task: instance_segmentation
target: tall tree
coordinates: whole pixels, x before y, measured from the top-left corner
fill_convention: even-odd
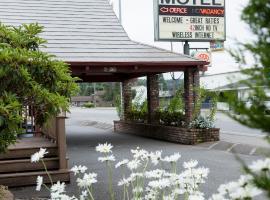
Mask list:
[[[267,108],[267,102],[269,99],[269,95],[270,83],[270,11],[270,0],[249,0],[248,4],[243,11],[242,18],[249,26],[256,39],[254,41],[242,44],[239,50],[231,52],[238,62],[244,65],[248,65],[245,55],[252,55],[255,61],[255,65],[253,67],[242,71],[250,78],[247,80],[242,81],[239,83],[246,85],[250,90],[248,101],[250,102],[251,106],[240,100],[235,96],[230,96],[230,105],[235,113],[241,114],[239,115],[231,115],[232,118],[249,127],[260,129],[266,133],[268,141],[270,142],[270,116],[265,112]],[[265,190],[270,198],[270,178],[266,171],[264,174],[253,174],[255,184],[260,188]],[[246,168],[248,172],[252,172]]]
[[[23,106],[30,106],[34,108],[34,112],[35,124],[41,126],[52,116],[56,115],[62,110],[67,110],[69,106],[69,100],[71,95],[77,90],[76,79],[71,77],[70,71],[68,65],[61,61],[59,61],[53,56],[43,52],[39,49],[47,42],[38,36],[42,32],[43,28],[37,24],[23,25],[18,27],[8,26],[0,24],[0,111],[0,152],[4,151],[10,143],[15,142],[17,133],[19,133],[19,124],[22,120],[21,115]]]

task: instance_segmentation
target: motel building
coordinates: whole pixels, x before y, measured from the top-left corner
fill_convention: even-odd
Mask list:
[[[15,26],[32,23],[38,23],[44,27],[44,31],[40,36],[48,41],[47,47],[41,50],[56,56],[56,58],[65,62],[69,65],[73,76],[79,77],[84,82],[122,82],[123,115],[120,121],[115,122],[115,131],[132,134],[138,134],[143,137],[150,137],[178,143],[191,145],[200,142],[206,142],[219,140],[219,129],[205,130],[190,129],[186,127],[180,128],[168,128],[158,125],[154,115],[159,107],[159,91],[158,74],[170,72],[184,72],[184,93],[185,113],[184,120],[186,125],[191,123],[194,106],[197,96],[193,89],[199,86],[200,81],[199,72],[209,63],[185,55],[171,52],[133,41],[129,37],[119,22],[111,6],[107,0],[45,0],[41,1],[29,0],[0,0],[0,20],[3,24]],[[35,127],[32,132],[32,137],[23,138],[16,144],[12,146],[6,154],[0,155],[0,185],[13,186],[35,185],[37,175],[45,175],[42,165],[30,163],[28,158],[41,147],[47,148],[49,152],[44,159],[53,180],[69,181],[70,177],[66,155],[65,114],[61,113],[43,127]],[[137,124],[127,121],[127,114],[131,108],[131,93],[132,79],[147,76],[148,119],[146,124]],[[29,111],[27,119],[31,118],[31,122],[34,128],[34,120]],[[219,0],[207,1],[203,1],[203,3],[211,2],[216,5]],[[50,180],[45,176],[45,184]],[[190,4],[197,1],[186,1]],[[176,0],[180,4],[184,1]]]

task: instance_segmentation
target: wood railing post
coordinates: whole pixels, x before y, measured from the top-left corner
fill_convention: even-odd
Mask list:
[[[67,167],[66,152],[66,138],[65,125],[65,121],[66,117],[61,116],[57,116],[59,117],[56,117],[56,131],[57,143],[58,149],[59,165],[59,169],[67,169],[68,165]]]

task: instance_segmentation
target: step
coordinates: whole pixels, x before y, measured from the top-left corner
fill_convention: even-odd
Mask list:
[[[25,158],[30,158],[32,154],[37,153],[35,152],[39,151],[40,147],[45,148],[46,148],[49,153],[45,155],[47,156],[45,157],[50,157],[57,156],[57,145],[49,140],[45,138],[37,137],[33,138],[24,138],[20,140],[19,140],[13,145],[11,145],[6,153],[0,154],[0,160],[14,159]]]
[[[31,163],[30,159],[17,159],[15,160],[4,160],[0,161],[0,174],[3,173],[25,172],[28,171],[41,171],[44,169],[43,162]],[[44,158],[44,163],[45,163],[48,170],[58,169],[59,167],[59,160],[56,156],[55,158]]]
[[[4,185],[10,187],[28,186],[32,185],[36,185],[36,182],[37,176],[42,176],[44,180],[44,184],[45,183],[49,184],[50,182],[48,175],[43,171],[39,171],[41,172],[28,172],[16,173],[4,174],[0,174],[0,185]],[[55,170],[49,171],[50,174],[52,178],[53,182],[61,181],[62,182],[70,182],[70,174],[69,170],[65,170]]]

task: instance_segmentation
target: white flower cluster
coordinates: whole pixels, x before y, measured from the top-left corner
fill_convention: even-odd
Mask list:
[[[197,167],[199,161],[192,160],[183,164],[184,171],[180,173],[176,173],[177,169],[177,163],[181,157],[180,153],[175,153],[172,155],[162,157],[162,151],[150,152],[138,147],[136,149],[132,149],[131,152],[133,159],[131,160],[124,160],[116,164],[116,168],[121,167],[125,167],[131,171],[129,175],[123,173],[123,178],[118,182],[118,186],[123,186],[124,195],[123,199],[142,199],[146,200],[165,199],[169,200],[172,199],[178,199],[181,197],[191,197],[189,198],[199,200],[200,198],[204,199],[203,194],[199,190],[200,184],[205,182],[209,172],[208,168]],[[163,165],[167,165],[171,166],[167,170],[163,169],[156,169],[150,170],[148,169]]]
[[[218,189],[218,193],[213,195],[211,199],[212,200],[225,200],[223,199],[229,200],[248,199],[252,199],[257,196],[262,194],[264,192],[263,191],[257,188],[254,184],[254,177],[250,175],[243,175],[236,181],[230,182],[226,184],[221,185]],[[263,177],[261,178],[270,180],[270,159],[266,158],[265,160],[261,160],[255,161],[249,166],[248,167],[249,170],[258,177]]]
[[[123,200],[129,199],[133,200],[174,200],[178,199],[193,200],[205,200],[204,193],[200,192],[200,187],[207,179],[209,172],[208,168],[198,166],[199,164],[197,160],[192,160],[185,162],[181,166],[177,165],[181,155],[178,153],[163,157],[162,151],[150,152],[138,147],[131,150],[132,160],[124,159],[116,164],[114,168],[121,168],[122,174],[122,179],[118,182],[118,186],[123,187]],[[89,199],[94,200],[93,192],[93,184],[97,183],[97,173],[87,173],[87,166],[74,166],[71,170],[77,178],[77,185],[80,189],[80,194],[79,198],[73,196],[71,197],[65,194],[65,183],[60,183],[52,184],[50,188],[46,187],[51,192],[51,200],[84,200]],[[221,185],[218,189],[218,193],[213,195],[209,200],[233,200],[250,199],[261,194],[263,192],[253,185],[254,179],[252,175],[243,175],[239,180]],[[114,200],[115,196],[112,185],[112,163],[116,160],[112,152],[113,145],[106,143],[100,144],[96,147],[96,151],[102,153],[105,157],[99,157],[98,160],[106,163],[108,170],[110,199]],[[270,159],[255,161],[249,166],[249,170],[256,176],[270,179]],[[40,151],[31,156],[31,162],[39,162],[49,152],[41,148]],[[36,190],[40,191],[43,184],[43,177],[38,176]],[[178,173],[180,166],[183,170]],[[50,174],[46,171],[51,179]],[[160,168],[155,168],[160,166]]]
[[[77,174],[83,178],[77,178],[77,185],[82,189],[86,189],[81,192],[80,198],[76,198],[75,196],[71,196],[71,197],[66,194],[65,187],[66,187],[65,183],[61,183],[60,181],[54,184],[52,183],[52,179],[46,167],[45,168],[46,172],[48,176],[51,181],[51,186],[50,188],[45,185],[45,187],[50,193],[50,199],[53,200],[79,200],[94,199],[91,192],[92,190],[92,184],[96,183],[97,181],[97,174],[93,173],[86,173],[87,168],[88,167],[79,165],[80,166],[74,166],[71,170],[76,176]],[[40,150],[32,155],[31,158],[31,162],[34,163],[41,161],[43,162],[43,160],[42,160],[46,154],[48,154],[47,150],[44,148],[40,148]],[[36,182],[37,183],[36,187],[36,191],[40,191],[43,184],[43,178],[42,176],[38,176]]]
[[[74,174],[79,176],[81,176],[76,179],[77,185],[80,189],[81,193],[79,198],[78,198],[74,196],[71,197],[65,194],[65,183],[60,183],[59,181],[55,184],[52,185],[50,189],[51,195],[51,200],[79,200],[94,199],[92,193],[92,185],[97,182],[97,174],[95,173],[86,173],[87,167],[83,166],[79,165],[81,166],[74,166],[71,170]]]

